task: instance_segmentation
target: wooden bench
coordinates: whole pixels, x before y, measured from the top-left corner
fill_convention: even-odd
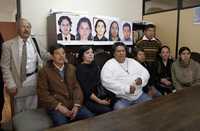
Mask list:
[[[166,96],[161,97],[154,100],[139,104],[122,110],[110,112],[102,115],[84,120],[79,121],[50,129],[45,130],[48,131],[200,131],[200,87],[196,87],[188,88],[182,91]]]

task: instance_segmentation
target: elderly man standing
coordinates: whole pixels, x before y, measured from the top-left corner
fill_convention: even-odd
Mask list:
[[[143,93],[142,89],[147,83],[149,79],[149,74],[147,70],[135,60],[130,58],[126,58],[126,46],[121,42],[117,42],[112,46],[113,54],[114,58],[111,59],[106,62],[102,69],[101,74],[101,78],[103,86],[110,91],[114,93],[119,100],[115,103],[114,108],[116,110],[120,109],[142,102],[147,101],[152,99],[147,94]]]
[[[46,60],[50,58],[50,54],[49,54],[38,45],[37,44],[31,37],[31,25],[29,21],[25,19],[21,18],[17,23],[17,35],[16,37],[12,39],[7,41],[3,44],[1,64],[3,75],[4,80],[6,83],[9,93],[13,96],[14,112],[15,114],[24,111],[37,108],[37,97],[36,93],[37,79],[37,73],[39,66],[41,66],[43,62],[41,59]]]

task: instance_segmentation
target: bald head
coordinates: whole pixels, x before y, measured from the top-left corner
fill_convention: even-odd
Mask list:
[[[17,23],[17,27],[18,35],[23,39],[26,41],[29,37],[31,33],[31,25],[29,21],[26,19],[22,18],[18,20]]]

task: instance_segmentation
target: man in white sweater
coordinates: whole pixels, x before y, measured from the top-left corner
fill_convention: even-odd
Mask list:
[[[151,97],[144,93],[143,94],[142,88],[146,85],[148,81],[150,76],[147,70],[140,64],[135,60],[130,58],[126,58],[126,46],[121,42],[116,42],[113,46],[112,51],[113,49],[113,54],[114,58],[112,58],[106,62],[102,69],[101,74],[101,78],[103,86],[108,90],[114,93],[119,100],[115,103],[114,108],[116,110],[120,109],[142,102],[146,101],[151,100]]]

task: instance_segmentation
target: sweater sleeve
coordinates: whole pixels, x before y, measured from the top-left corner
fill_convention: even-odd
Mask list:
[[[172,66],[171,70],[172,80],[173,84],[177,91],[178,90],[182,90],[183,88],[179,82],[178,81],[176,77],[175,70],[175,63],[173,63]]]
[[[124,95],[130,93],[130,84],[128,83],[124,83],[120,81],[116,80],[115,76],[113,76],[113,69],[112,69],[114,65],[111,64],[113,63],[106,63],[103,67],[101,73],[101,81],[103,86],[108,90],[112,92],[117,95]]]
[[[195,63],[195,71],[194,69],[195,73],[193,74],[195,74],[194,78],[194,82],[192,86],[198,86],[196,85],[200,86],[200,64],[196,62]]]
[[[142,83],[141,87],[142,87],[146,86],[149,80],[150,76],[150,75],[147,69],[137,62],[135,60],[134,65],[133,67],[138,70],[136,71],[140,73],[139,74],[138,76],[142,79]]]

